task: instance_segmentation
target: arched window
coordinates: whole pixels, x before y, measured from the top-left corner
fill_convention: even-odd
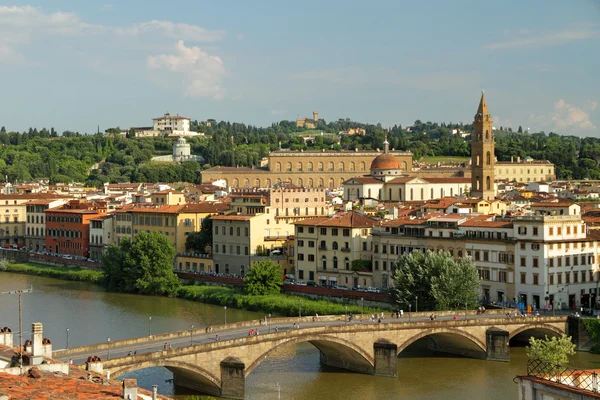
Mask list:
[[[268,178],[266,180],[266,187],[271,187],[271,180],[272,179]]]
[[[361,162],[360,165],[360,171],[365,171],[366,169],[366,164],[365,162]]]
[[[486,190],[491,190],[491,181],[490,176],[487,176],[486,179]]]
[[[322,256],[322,269],[325,270],[327,269],[327,261],[326,256]]]
[[[334,269],[338,269],[338,259],[335,255],[333,258],[333,267]]]
[[[250,186],[250,182],[248,178],[245,178],[244,181],[244,185],[245,187],[249,187]]]
[[[287,172],[291,172],[292,170],[292,165],[289,161],[286,165],[286,170]]]
[[[341,177],[339,180],[339,187],[343,187],[345,180],[345,178]]]
[[[420,196],[421,196],[420,200],[424,200],[424,188],[421,188],[420,191]]]
[[[260,184],[260,179],[256,178],[258,179],[255,179],[255,187],[261,187]]]
[[[313,164],[314,163],[310,162],[309,161],[308,166],[307,168],[309,172],[312,172],[313,170]]]
[[[475,165],[480,165],[480,159],[479,155],[476,155],[476,160]]]
[[[309,178],[308,183],[308,187],[311,188],[313,187],[314,183],[313,178]]]
[[[355,162],[350,162],[350,171],[355,171]]]
[[[297,171],[300,172],[302,171],[303,166],[301,162],[298,162],[297,165]]]
[[[434,190],[432,187],[430,190],[430,199],[434,199]]]
[[[278,162],[276,164],[276,170],[277,172],[281,172],[281,164],[282,163]]]
[[[444,189],[442,188],[440,188],[440,198],[443,198],[444,196]]]
[[[338,250],[338,245],[337,241],[334,241],[332,244],[332,250]]]
[[[349,270],[350,268],[350,262],[348,257],[346,257],[344,261],[344,265],[346,270]]]
[[[322,171],[321,172],[325,169],[324,168],[323,162],[319,162],[318,165],[318,171]]]
[[[329,171],[334,171],[334,164],[333,162],[329,162]]]
[[[345,166],[343,162],[340,162],[339,165],[339,170],[340,172],[344,172],[344,168]]]
[[[485,136],[486,140],[489,140],[489,130],[486,130]]]
[[[386,200],[391,201],[392,199],[392,190],[390,187],[388,190],[388,199]]]
[[[320,188],[324,187],[324,182],[323,178],[319,178],[318,184],[319,182],[319,187],[322,187]]]
[[[407,163],[405,160],[402,164],[402,168],[405,172],[408,168],[407,167]]]
[[[414,195],[413,188],[411,188],[410,191],[410,199],[411,201],[414,200]]]
[[[303,186],[303,180],[302,178],[298,178],[297,181],[297,185],[301,187]]]
[[[331,178],[329,180],[328,186],[330,189],[334,188],[335,182],[334,184],[334,180],[335,179]]]
[[[491,165],[491,153],[488,151],[486,154],[486,165]]]

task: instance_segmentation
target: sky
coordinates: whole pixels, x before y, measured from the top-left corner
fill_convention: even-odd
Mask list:
[[[273,122],[311,116],[314,109],[327,121],[345,118],[370,123],[410,125],[416,120],[439,122],[471,122],[483,88],[496,129],[500,126],[583,136],[600,136],[600,0],[460,1],[347,0],[307,1],[255,0],[248,1],[64,0],[31,2],[0,3],[0,124],[10,131],[44,127],[90,133],[112,127],[151,126],[151,119],[168,112],[199,120],[216,119],[268,127]]]

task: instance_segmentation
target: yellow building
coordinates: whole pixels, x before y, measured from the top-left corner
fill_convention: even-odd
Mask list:
[[[165,190],[163,191],[159,191],[155,192],[150,195],[152,203],[159,205],[179,205],[186,204],[184,193],[179,191],[173,190]]]
[[[247,273],[249,267],[254,262],[266,256],[275,261],[282,261],[287,259],[284,249],[284,245],[293,233],[292,226],[285,224],[277,227],[271,214],[257,214],[255,215],[220,215],[212,217],[213,223],[213,257],[215,265],[215,272],[243,276]]]
[[[373,160],[382,152],[365,150],[345,151],[300,151],[280,150],[269,153],[267,168],[234,167],[214,167],[201,171],[202,182],[208,183],[223,179],[227,186],[235,189],[242,188],[268,188],[280,183],[288,183],[299,187],[314,188],[334,188],[341,187],[345,181],[353,177],[361,176],[368,172]],[[408,151],[397,151],[392,149],[390,153],[397,159],[401,168],[405,171],[409,171],[413,168],[412,153]]]
[[[54,199],[60,199],[69,198],[69,196],[64,196],[51,193],[29,193],[25,194],[0,194],[0,246],[5,247],[21,247],[25,246],[26,227],[27,215],[27,203],[33,200]]]
[[[206,254],[181,253],[176,256],[175,265],[175,270],[185,272],[210,273],[214,273],[214,264],[213,260],[210,255]]]
[[[495,175],[496,179],[518,182],[542,182],[540,181],[553,182],[556,178],[554,164],[546,160],[535,160],[530,157],[526,157],[523,161],[519,156],[515,159],[511,157],[511,161],[497,161],[494,166]]]
[[[150,232],[158,232],[166,236],[173,245],[178,253],[184,253],[187,236],[192,232],[198,232],[201,228],[202,220],[206,217],[224,212],[228,209],[227,205],[222,203],[200,203],[196,204],[176,205],[144,205],[129,207],[115,212],[116,217],[115,232],[118,244],[123,237],[135,238],[136,234],[143,231]]]

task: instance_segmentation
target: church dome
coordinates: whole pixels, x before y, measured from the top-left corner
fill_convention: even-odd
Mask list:
[[[396,170],[401,169],[400,162],[396,158],[396,157],[391,154],[387,153],[383,153],[376,157],[372,162],[370,169],[373,170]]]

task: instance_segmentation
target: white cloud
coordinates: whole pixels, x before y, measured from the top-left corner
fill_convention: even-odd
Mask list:
[[[559,31],[552,31],[535,34],[528,31],[520,31],[517,37],[506,41],[488,44],[485,48],[494,50],[496,49],[519,48],[543,47],[563,44],[574,41],[581,40],[596,39],[600,38],[600,30],[596,27],[590,25],[564,29]]]
[[[589,113],[584,109],[571,104],[566,103],[562,98],[554,103],[552,111],[546,115],[542,115],[530,114],[530,121],[540,125],[548,127],[559,132],[590,131],[595,130],[596,126],[591,122]],[[595,102],[591,102],[589,109],[592,111],[596,108]]]
[[[186,47],[184,43],[215,42],[224,39],[226,32],[221,30],[210,30],[200,26],[161,20],[153,20],[125,26],[112,26],[85,23],[77,14],[70,12],[60,12],[46,13],[40,8],[29,6],[0,6],[0,63],[17,63],[31,65],[39,65],[37,58],[49,63],[53,61],[58,64],[75,61],[84,67],[100,73],[105,69],[107,73],[114,73],[116,63],[119,73],[133,75],[145,66],[154,71],[153,82],[160,84],[160,79],[172,82],[182,82],[183,93],[190,96],[209,96],[221,99],[226,94],[221,84],[225,71],[223,60],[199,47]]]
[[[158,79],[171,79],[170,74],[177,74],[183,77],[182,83],[186,95],[193,97],[209,96],[218,99],[222,99],[225,95],[226,91],[221,85],[222,78],[225,74],[225,69],[221,58],[209,54],[199,47],[186,47],[184,41],[179,40],[175,46],[174,53],[170,54],[162,54],[148,57],[147,62],[148,68],[161,73]]]

